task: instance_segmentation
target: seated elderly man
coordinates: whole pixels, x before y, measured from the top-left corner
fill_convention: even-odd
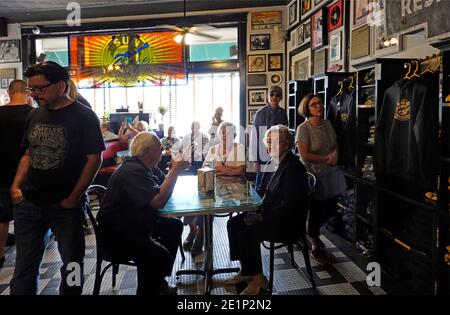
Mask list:
[[[170,276],[180,242],[183,226],[179,219],[159,217],[157,210],[165,206],[173,191],[179,173],[189,167],[189,162],[183,161],[173,161],[171,169],[166,177],[155,167],[161,159],[161,142],[155,134],[148,132],[141,132],[133,140],[131,144],[131,153],[132,157],[124,161],[112,175],[108,183],[107,189],[97,217],[99,225],[100,235],[106,251],[116,258],[132,260],[137,264],[138,282],[137,295],[176,293],[176,289],[170,288],[163,277]]]
[[[278,167],[270,179],[260,212],[248,213],[243,213],[230,219],[227,225],[231,260],[241,260],[241,272],[226,282],[232,284],[247,281],[248,287],[240,294],[249,295],[255,295],[268,288],[267,279],[263,276],[260,246],[261,240],[272,240],[280,242],[298,240],[305,231],[307,208],[307,174],[305,168],[298,158],[291,151],[294,139],[288,128],[282,125],[271,126],[264,136],[264,143],[267,147],[269,154]]]

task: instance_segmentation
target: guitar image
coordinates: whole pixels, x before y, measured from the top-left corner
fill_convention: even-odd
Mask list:
[[[148,48],[149,46],[149,44],[148,43],[144,43],[141,47],[137,48],[134,52],[127,51],[124,53],[116,54],[114,57],[114,62],[111,64],[114,65],[120,63],[122,66],[126,64],[126,61],[136,54],[137,54],[144,49]]]

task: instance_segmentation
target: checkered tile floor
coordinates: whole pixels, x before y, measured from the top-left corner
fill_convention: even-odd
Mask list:
[[[332,265],[324,267],[311,262],[316,281],[318,295],[374,295],[387,294],[382,288],[371,288],[366,285],[366,274],[360,269],[330,242],[326,238],[322,239],[332,260]],[[307,278],[302,252],[295,250],[295,259],[302,272],[292,267],[289,254],[285,248],[275,251],[275,270],[273,294],[284,295],[303,295],[316,294]],[[178,287],[178,294],[201,295],[204,290],[203,276],[189,275],[183,275],[177,280],[174,272],[180,269],[201,267],[203,260],[203,255],[193,256],[186,251],[186,259],[183,263],[179,252],[169,283]],[[52,239],[47,248],[40,269],[39,294],[46,295],[57,295],[60,279],[59,269],[61,265],[56,243]],[[107,272],[102,282],[101,289],[101,294],[112,295],[131,295],[135,294],[137,282],[135,267],[121,265],[118,273],[116,288],[112,287],[111,271]],[[226,222],[229,218],[214,218],[214,261],[215,267],[239,267],[238,262],[229,262],[228,247],[228,240],[226,230]],[[83,294],[92,294],[95,276],[95,236],[88,231],[86,235],[85,276],[85,281]],[[5,265],[0,271],[0,294],[9,295],[9,284],[14,270],[15,248],[11,247],[7,251],[7,257]],[[231,295],[238,294],[243,287],[223,284],[225,280],[234,274],[219,274],[214,276],[212,294],[217,295]],[[264,273],[268,276],[269,252],[262,247]],[[183,240],[187,233],[187,229],[185,229]]]

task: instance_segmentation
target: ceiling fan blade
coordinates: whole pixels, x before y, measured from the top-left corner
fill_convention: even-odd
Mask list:
[[[190,29],[189,32],[194,35],[216,40],[220,39],[220,37],[215,35],[208,34],[203,32],[201,32],[194,30]]]

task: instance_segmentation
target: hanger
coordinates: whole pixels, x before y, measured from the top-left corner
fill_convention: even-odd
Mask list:
[[[408,80],[411,78],[407,75],[409,75],[411,71],[411,63],[406,63],[405,65],[408,69],[408,70],[404,77],[403,78],[403,79]]]
[[[415,65],[415,69],[413,73],[410,77],[410,79],[415,77],[419,78],[420,77],[417,73],[417,72],[419,69],[419,62],[417,60],[413,60],[413,62]]]
[[[421,76],[427,73],[432,73],[435,71],[432,71],[431,66],[430,66],[432,62],[432,59],[430,57],[426,57],[425,64],[425,69],[418,75]]]
[[[352,78],[351,79],[350,84],[348,88],[350,89],[354,89],[354,84],[353,86],[355,77],[354,75],[350,77]]]
[[[339,81],[338,83],[340,87],[340,89],[338,93],[335,95],[337,96],[341,95],[343,93],[343,89],[344,83],[343,81]]]

